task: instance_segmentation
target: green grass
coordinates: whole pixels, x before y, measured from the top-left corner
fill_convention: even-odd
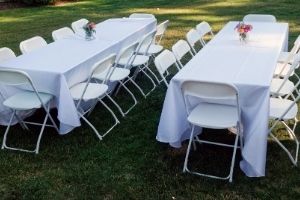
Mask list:
[[[172,149],[166,144],[162,144],[156,141],[155,137],[166,89],[162,84],[146,100],[139,96],[139,103],[126,118],[121,118],[121,124],[114,129],[103,141],[99,142],[91,129],[85,124],[66,135],[60,136],[51,129],[47,129],[42,141],[39,155],[8,151],[0,151],[0,199],[178,199],[300,199],[300,169],[293,166],[281,149],[270,140],[268,146],[266,177],[260,178],[247,178],[236,163],[234,177],[234,183],[230,184],[226,182],[197,177],[182,173],[182,168],[185,152],[186,144],[180,149]],[[11,48],[18,54],[20,53],[18,48],[19,42],[32,36],[39,35],[51,42],[51,31],[64,26],[70,26],[71,22],[83,17],[95,22],[99,22],[108,18],[126,16],[134,12],[146,12],[155,14],[159,21],[169,19],[171,23],[162,44],[169,49],[178,39],[183,38],[187,31],[203,20],[209,21],[216,33],[228,20],[240,20],[246,13],[267,13],[275,15],[279,21],[288,22],[290,26],[290,46],[300,31],[299,11],[300,1],[292,0],[164,0],[141,1],[133,0],[93,0],[70,3],[56,7],[51,6],[45,7],[24,8],[0,11],[0,46],[6,46]],[[227,150],[205,146],[199,148],[198,155],[193,155],[192,161],[194,165],[218,173],[222,173],[221,169],[228,167],[231,152]],[[35,141],[37,135],[21,131],[20,127],[16,126],[12,130],[10,140],[13,144],[26,146]],[[105,124],[110,122],[103,117],[107,114],[102,111],[99,105],[89,118],[100,129]],[[293,148],[292,142],[287,140],[286,144]],[[5,127],[1,127],[0,132],[4,133]],[[242,158],[238,154],[237,161]],[[121,93],[120,98],[125,96]]]

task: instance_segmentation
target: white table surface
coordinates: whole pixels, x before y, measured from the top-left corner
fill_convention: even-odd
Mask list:
[[[4,67],[24,70],[30,75],[38,90],[42,92],[46,92],[55,95],[55,100],[54,105],[58,110],[58,118],[60,122],[60,134],[64,134],[69,132],[75,127],[80,126],[80,121],[76,111],[75,105],[68,89],[75,84],[86,80],[94,63],[113,53],[118,53],[121,49],[134,42],[140,40],[143,36],[156,28],[156,19],[133,19],[123,18],[121,19],[109,19],[96,25],[96,39],[91,41],[87,41],[82,37],[78,36],[64,39],[51,43],[42,48],[24,55],[21,55],[14,59],[1,63],[0,66]],[[1,103],[0,112],[1,124],[7,123],[7,112]],[[1,94],[7,97],[11,95],[15,92],[12,88],[6,88],[1,85]]]
[[[164,103],[157,134],[157,140],[165,143],[169,143],[174,147],[180,147],[182,141],[188,139],[190,132],[185,110],[183,98],[181,91],[181,85],[183,81],[188,80],[214,81],[234,84],[238,88],[242,114],[242,120],[244,131],[244,147],[242,151],[242,155],[243,159],[240,164],[241,168],[247,176],[254,177],[265,176],[265,169],[269,112],[269,90],[278,57],[281,51],[287,49],[288,39],[288,24],[284,23],[252,23],[253,29],[250,34],[248,43],[241,43],[238,38],[238,34],[235,32],[234,28],[238,22],[229,22],[224,27],[213,39],[188,62],[184,68],[171,79],[167,92]],[[191,108],[197,104],[197,100],[194,99]]]

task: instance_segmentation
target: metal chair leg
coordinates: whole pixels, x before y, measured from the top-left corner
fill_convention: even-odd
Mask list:
[[[239,131],[237,135],[236,134],[234,145],[222,144],[223,143],[212,142],[201,140],[200,141],[197,137],[196,140],[197,142],[211,144],[228,147],[233,147],[233,151],[230,168],[229,175],[225,177],[221,177],[213,175],[201,173],[189,170],[188,167],[188,161],[191,147],[194,140],[193,141],[194,136],[193,134],[195,126],[193,125],[192,124],[192,129],[188,146],[186,153],[183,170],[183,172],[188,172],[195,175],[207,177],[216,179],[227,180],[228,178],[229,182],[232,182],[233,173],[235,160],[237,147],[238,146],[239,136]]]
[[[82,115],[78,110],[78,113],[80,117],[81,118],[91,127],[99,139],[100,140],[102,140],[102,137],[97,130],[84,116],[85,115]]]
[[[13,112],[10,118],[9,123],[4,134],[2,145],[1,149],[7,148],[6,142],[8,133],[12,122],[14,116],[16,112],[16,110],[13,110]]]
[[[131,91],[130,91],[122,81],[119,81],[120,86],[121,86],[129,93],[132,98],[134,102],[134,103],[128,110],[124,112],[117,102],[109,95],[107,93],[107,96],[115,106],[116,106],[123,117],[127,114],[128,114],[131,109],[133,109],[137,103],[137,101],[135,97]]]
[[[114,113],[102,100],[102,99],[99,98],[98,100],[103,104],[106,109],[110,112],[113,117],[115,121],[115,124],[105,132],[102,136],[103,137],[107,135],[116,125],[120,123],[118,119]]]

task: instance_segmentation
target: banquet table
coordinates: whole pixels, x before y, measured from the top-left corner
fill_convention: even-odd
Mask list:
[[[146,34],[156,29],[156,19],[141,19],[117,18],[107,20],[97,24],[96,29],[96,39],[91,41],[86,41],[83,36],[77,35],[51,43],[44,47],[26,54],[21,55],[13,59],[0,63],[0,67],[18,69],[22,70],[28,73],[37,87],[38,91],[52,94],[55,96],[54,105],[58,111],[58,118],[60,122],[60,134],[65,134],[69,132],[75,127],[80,126],[80,120],[73,100],[69,91],[69,87],[86,80],[94,63],[113,53],[117,54],[123,48],[141,39]],[[18,90],[16,89],[0,86],[0,93],[7,98]],[[0,124],[6,124],[7,112],[1,102],[0,111]],[[0,97],[0,102],[4,101]]]
[[[228,22],[211,41],[198,52],[171,80],[166,94],[158,128],[156,139],[161,142],[168,143],[172,146],[177,148],[181,147],[181,142],[189,138],[190,130],[181,89],[181,84],[187,80],[193,80],[219,82],[234,84],[238,88],[241,110],[241,117],[243,128],[243,134],[244,146],[242,150],[242,159],[240,166],[244,173],[250,177],[259,177],[265,175],[265,169],[268,131],[270,86],[273,75],[280,52],[287,49],[288,41],[288,23],[274,23],[256,22],[251,23],[253,29],[249,34],[248,41],[244,42],[239,41],[238,35],[234,29],[238,22]],[[200,99],[192,99],[189,110],[196,106]],[[203,130],[199,127],[199,134]]]

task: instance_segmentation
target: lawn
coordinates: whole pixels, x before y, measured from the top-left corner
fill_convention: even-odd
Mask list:
[[[40,154],[36,155],[7,151],[0,151],[0,199],[300,199],[300,170],[292,165],[283,151],[275,143],[270,140],[268,146],[266,177],[258,178],[250,178],[245,176],[236,162],[233,184],[221,181],[204,178],[182,173],[183,162],[185,154],[186,144],[180,149],[173,149],[166,144],[157,142],[155,137],[166,89],[164,85],[160,85],[146,100],[138,95],[139,103],[124,119],[119,115],[121,123],[102,141],[98,141],[91,129],[85,124],[62,137],[49,128],[42,138]],[[203,20],[208,21],[216,32],[222,28],[227,21],[234,20],[241,20],[244,15],[250,13],[266,13],[275,15],[280,22],[288,22],[290,30],[290,47],[300,31],[299,11],[300,1],[292,0],[155,0],[148,1],[126,0],[91,0],[64,4],[59,6],[52,6],[28,8],[22,8],[0,11],[0,47],[5,46],[12,48],[16,53],[20,54],[18,47],[20,41],[36,35],[44,37],[48,42],[52,42],[51,31],[64,26],[70,26],[71,22],[83,17],[95,22],[99,22],[108,18],[126,16],[134,12],[145,12],[154,14],[160,22],[169,18],[171,23],[162,44],[168,49],[179,39],[184,38],[187,31]],[[229,161],[231,152],[206,146],[197,149],[200,155],[194,155],[193,163],[213,172],[222,174],[229,169]],[[22,131],[17,125],[12,131],[12,135],[9,139],[17,145],[26,145],[35,141],[36,136]],[[99,128],[110,122],[105,118],[100,106],[95,109],[89,118]],[[286,140],[286,144],[293,148],[293,143],[284,137],[285,133],[278,129]],[[0,127],[1,136],[0,143],[6,127]],[[121,92],[119,99],[125,96]],[[238,154],[237,161],[242,158]],[[296,132],[300,134],[299,127]],[[35,118],[39,117],[38,113]]]

